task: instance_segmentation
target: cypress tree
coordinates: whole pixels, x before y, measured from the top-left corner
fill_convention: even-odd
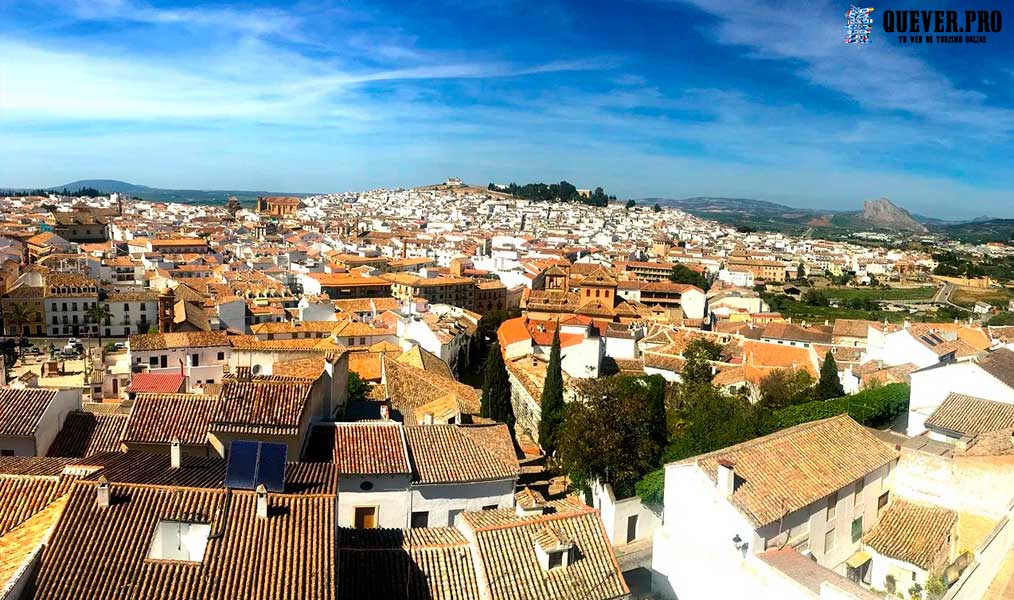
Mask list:
[[[510,385],[508,375],[502,354],[498,343],[494,343],[491,347],[487,357],[483,390],[481,398],[480,413],[482,417],[488,418],[507,424],[513,429],[515,421],[510,395]]]
[[[825,400],[833,398],[837,398],[845,395],[843,387],[838,376],[838,371],[836,363],[831,352],[827,352],[823,363],[820,370],[820,378],[817,384],[816,394],[818,399]]]
[[[543,390],[540,398],[541,416],[539,427],[539,442],[547,455],[551,455],[556,451],[557,434],[564,417],[563,383],[561,365],[561,356],[559,330],[559,324],[557,324],[552,343]]]

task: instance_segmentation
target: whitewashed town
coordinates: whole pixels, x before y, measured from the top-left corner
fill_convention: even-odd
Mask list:
[[[0,194],[0,284],[3,331],[0,416],[0,598],[612,599],[616,598],[965,599],[1014,598],[1014,291],[996,270],[980,273],[960,265],[1002,264],[1013,255],[1009,244],[951,240],[923,229],[862,231],[834,239],[725,224],[652,200],[610,200],[602,189],[578,189],[555,201],[526,198],[508,183],[471,185],[455,177],[423,187],[191,204],[146,200],[123,193]],[[869,212],[897,207],[885,200],[868,203]]]

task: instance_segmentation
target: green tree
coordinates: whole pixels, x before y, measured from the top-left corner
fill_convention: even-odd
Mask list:
[[[805,271],[805,265],[801,262],[797,265],[796,274],[796,279],[799,280],[805,279],[806,272]]]
[[[504,321],[521,316],[521,311],[517,308],[503,310],[499,309],[490,311],[483,315],[478,322],[475,332],[470,340],[469,349],[469,364],[477,374],[484,357],[488,356],[489,348],[497,338],[498,329]]]
[[[349,402],[364,401],[368,398],[371,385],[361,378],[358,372],[349,370],[347,388]]]
[[[721,346],[714,342],[705,338],[696,338],[687,344],[683,352],[684,364],[680,373],[681,381],[692,383],[711,383],[713,376],[712,367],[709,361],[718,360],[721,356]]]
[[[628,209],[633,208],[636,204],[636,202],[632,199],[631,199],[626,202],[625,208]]]
[[[816,399],[825,400],[839,397],[845,395],[843,387],[839,378],[837,364],[831,352],[827,352],[820,370],[820,377],[816,386],[815,395]]]
[[[560,426],[563,422],[565,407],[563,396],[563,386],[559,329],[557,324],[553,337],[549,361],[547,365],[543,389],[540,398],[541,417],[539,427],[539,442],[546,454],[552,456],[557,448],[557,437]]]
[[[825,294],[821,291],[813,288],[810,288],[803,292],[801,299],[802,303],[812,306],[829,306],[829,300]]]
[[[669,276],[669,280],[676,283],[682,283],[692,285],[706,291],[708,288],[706,277],[702,274],[697,272],[682,264],[678,264],[674,265]]]
[[[19,303],[14,303],[6,307],[5,316],[8,326],[13,324],[13,336],[21,336],[25,335],[24,328],[24,324],[28,322],[32,315],[33,311],[23,304]]]
[[[595,479],[611,484],[618,497],[629,497],[634,494],[636,481],[659,466],[665,444],[664,394],[665,382],[660,376],[640,377],[619,375],[582,382],[581,401],[568,404],[559,432],[557,454],[561,465],[569,475],[573,484],[582,488]]]
[[[660,212],[662,211],[662,207],[657,203],[656,202],[652,208],[653,212]]]
[[[759,383],[760,398],[758,406],[762,411],[767,412],[775,411],[786,407],[811,401],[813,397],[813,378],[806,370],[776,369],[767,374]]]
[[[664,458],[666,462],[679,460],[716,450],[751,439],[756,436],[758,429],[756,415],[748,400],[738,397],[729,397],[712,385],[699,383],[687,384],[680,383],[677,387],[674,404],[676,429],[671,436]]]
[[[486,361],[484,383],[480,406],[481,416],[505,423],[513,428],[515,420],[510,394],[510,382],[501,350],[498,343],[494,343],[490,348]]]
[[[95,324],[98,340],[99,347],[102,348],[102,334],[104,322],[112,316],[110,309],[108,304],[102,304],[95,302],[86,312],[86,318]],[[104,352],[100,349],[100,353]]]

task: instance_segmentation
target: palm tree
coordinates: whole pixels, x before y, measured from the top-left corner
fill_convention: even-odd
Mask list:
[[[14,324],[14,338],[22,337],[24,324],[30,320],[34,311],[24,304],[18,303],[10,304],[5,312],[5,317],[9,319],[9,323]],[[23,356],[23,349],[18,341],[19,355]]]
[[[101,358],[104,353],[102,343],[102,326],[107,319],[111,318],[112,315],[108,304],[93,303],[86,313],[87,318],[95,323],[98,339]]]

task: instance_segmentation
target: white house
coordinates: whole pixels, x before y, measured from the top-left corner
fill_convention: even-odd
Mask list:
[[[139,367],[147,367],[148,372],[155,373],[177,372],[187,377],[190,387],[199,387],[211,383],[221,383],[225,368],[230,363],[231,347],[226,332],[215,332],[184,332],[144,334],[131,336],[128,342],[131,366]]]
[[[653,561],[653,590],[664,597],[686,599],[786,597],[783,579],[772,575],[772,561],[779,562],[784,556],[771,553],[794,549],[800,555],[812,558],[820,567],[856,581],[868,580],[868,560],[858,564],[854,561],[864,533],[872,528],[890,499],[891,477],[899,454],[846,415],[800,425],[718,451],[665,466],[664,524],[655,531]]]
[[[339,475],[339,498],[338,525],[342,527],[369,528],[452,527],[462,512],[514,507],[514,486],[521,470],[506,425],[423,425],[406,427],[395,421],[373,421],[316,426],[310,443],[309,458],[315,460],[333,456]]]
[[[638,496],[617,499],[611,485],[596,481],[591,485],[592,505],[599,511],[608,539],[613,546],[620,546],[640,540],[650,540],[662,521],[662,507],[645,505]]]
[[[947,397],[953,393],[969,395],[984,399],[1014,404],[1014,351],[1000,347],[976,362],[968,361],[935,364],[910,374],[911,388],[907,430],[909,436],[919,435],[926,430],[925,422],[941,405]]]
[[[0,456],[46,456],[50,446],[60,431],[68,414],[75,410],[80,410],[82,401],[82,393],[80,389],[64,390],[41,388],[29,388],[17,389],[4,387],[0,389]]]

